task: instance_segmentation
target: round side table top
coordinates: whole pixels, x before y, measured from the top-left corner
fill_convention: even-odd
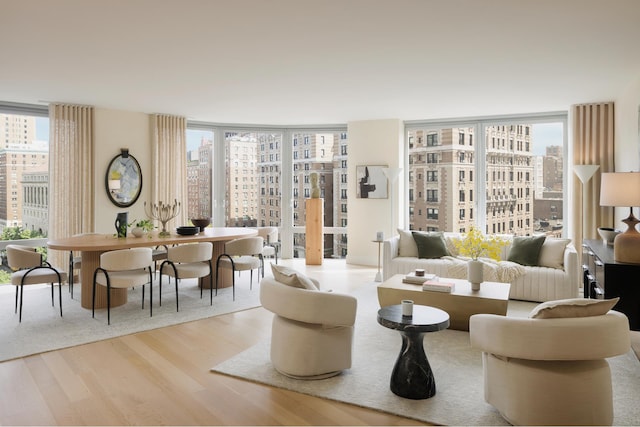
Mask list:
[[[392,305],[381,308],[378,312],[377,322],[386,328],[402,331],[425,332],[433,332],[443,330],[449,328],[449,314],[442,310],[434,307],[419,305],[413,305],[413,315],[409,317],[402,315],[402,309],[401,305]]]

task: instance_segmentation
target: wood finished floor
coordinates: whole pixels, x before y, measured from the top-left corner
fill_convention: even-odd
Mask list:
[[[253,309],[27,357],[0,363],[0,425],[425,425],[416,421],[354,406],[240,380],[209,372],[210,368],[248,348],[270,334],[271,313],[261,308]],[[328,260],[321,266],[306,266],[299,260],[284,260],[287,264],[304,271],[335,291],[350,292],[372,282],[376,269],[345,265],[344,261]]]

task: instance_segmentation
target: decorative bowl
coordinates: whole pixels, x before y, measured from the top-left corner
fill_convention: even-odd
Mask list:
[[[604,242],[608,245],[613,245],[614,240],[617,235],[621,233],[621,232],[622,231],[611,228],[605,227],[599,227],[597,230],[599,235],[600,235]]]
[[[181,226],[176,228],[176,233],[180,235],[194,235],[198,234],[199,230],[199,227],[193,226]]]
[[[199,227],[200,232],[201,231],[205,231],[204,230],[211,222],[210,218],[194,218],[190,220],[192,222],[194,226]]]

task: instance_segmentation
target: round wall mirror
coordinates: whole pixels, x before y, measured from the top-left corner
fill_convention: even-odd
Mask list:
[[[107,193],[111,201],[118,207],[128,207],[134,204],[140,195],[142,187],[142,176],[140,167],[138,161],[124,149],[121,154],[114,157],[109,164],[105,177],[105,184]]]

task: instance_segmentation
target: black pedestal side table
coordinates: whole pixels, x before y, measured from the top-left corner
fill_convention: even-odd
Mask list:
[[[413,305],[413,313],[412,317],[402,316],[402,305],[392,305],[379,309],[377,319],[379,324],[387,328],[400,331],[402,338],[402,347],[391,376],[390,385],[391,391],[399,396],[411,399],[425,399],[436,395],[435,379],[423,347],[423,338],[425,333],[439,331],[449,327],[449,315],[444,311],[433,307],[418,305]]]

